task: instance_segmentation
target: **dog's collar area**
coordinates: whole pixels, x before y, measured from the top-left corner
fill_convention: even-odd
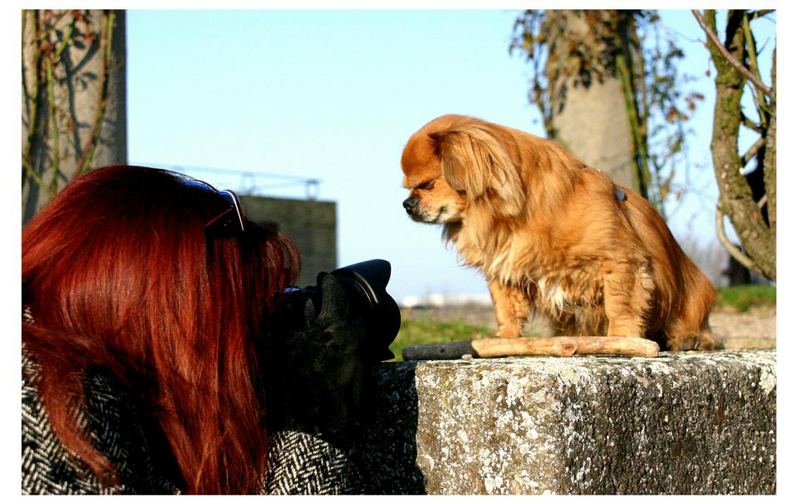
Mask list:
[[[619,201],[624,201],[628,198],[627,197],[625,193],[621,188],[617,187],[614,188],[614,193],[616,197]]]

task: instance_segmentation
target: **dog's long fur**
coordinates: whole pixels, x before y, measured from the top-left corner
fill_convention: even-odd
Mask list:
[[[415,221],[442,224],[444,238],[454,244],[465,263],[485,273],[494,305],[500,337],[519,337],[533,308],[549,316],[557,335],[597,335],[649,337],[670,350],[714,348],[707,317],[716,295],[712,283],[681,250],[660,215],[644,198],[627,188],[616,186],[606,174],[586,166],[553,142],[514,129],[467,116],[447,115],[434,119],[411,136],[402,154],[403,184],[411,193],[403,205]],[[616,187],[624,191],[624,198],[614,194]]]

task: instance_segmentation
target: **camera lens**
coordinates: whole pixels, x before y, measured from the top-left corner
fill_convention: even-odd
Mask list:
[[[347,286],[351,294],[350,299],[358,304],[359,308],[364,311],[370,334],[370,354],[379,360],[391,359],[395,356],[388,348],[398,333],[400,326],[400,314],[398,306],[394,300],[385,290],[392,272],[390,262],[379,259],[375,259],[350,265],[336,270],[331,273]]]

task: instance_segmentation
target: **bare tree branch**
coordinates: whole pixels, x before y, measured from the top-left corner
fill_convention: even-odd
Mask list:
[[[706,34],[708,38],[720,53],[732,66],[749,80],[757,87],[766,93],[772,98],[774,98],[773,90],[765,84],[731,55],[716,35],[706,23],[699,10],[692,10],[692,13],[700,26]]]
[[[751,68],[753,73],[758,79],[762,79],[761,73],[759,69],[758,60],[758,53],[750,25],[749,16],[743,16],[743,31],[745,38],[747,52]],[[751,89],[755,107],[759,116],[761,124],[766,124],[766,119],[765,114],[768,108],[764,94],[759,88]]]
[[[763,128],[753,120],[746,116],[743,110],[740,115],[740,121],[744,126],[753,131],[760,134],[763,132]]]
[[[759,271],[756,267],[754,261],[746,255],[729,240],[724,229],[724,216],[718,204],[716,212],[716,231],[720,242],[729,254],[739,262],[746,268],[753,271]]]
[[[760,17],[762,17],[775,11],[775,9],[762,9],[764,10],[760,10],[752,12],[749,16],[751,20],[754,20]]]
[[[740,172],[744,169],[748,162],[757,154],[759,149],[760,149],[764,146],[766,142],[763,137],[757,139],[754,143],[745,153],[741,158],[742,166]]]

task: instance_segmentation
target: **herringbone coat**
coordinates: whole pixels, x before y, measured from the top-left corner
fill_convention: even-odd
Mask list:
[[[146,433],[134,402],[112,378],[102,373],[93,373],[87,376],[87,414],[79,417],[89,427],[94,443],[114,465],[118,472],[119,484],[111,487],[101,485],[91,471],[71,457],[52,429],[36,387],[39,369],[23,345],[22,367],[22,494],[175,494],[180,492],[168,469],[161,466],[157,453],[165,447]],[[364,492],[363,481],[349,454],[316,435],[293,431],[278,431],[270,436],[267,473],[264,479],[263,492],[269,494],[350,494]]]

